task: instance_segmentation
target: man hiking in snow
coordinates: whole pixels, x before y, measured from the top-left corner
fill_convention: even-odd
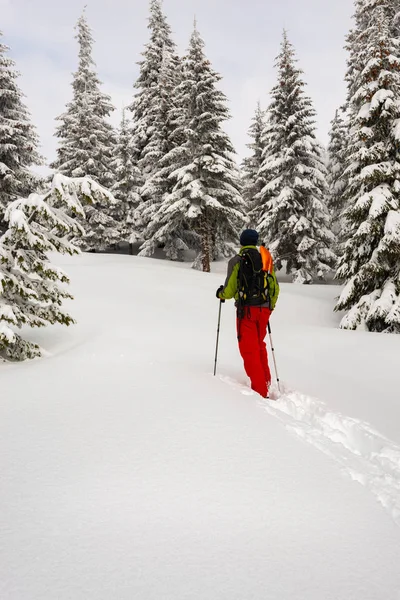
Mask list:
[[[265,340],[268,325],[271,314],[275,307],[279,293],[279,286],[274,272],[272,258],[267,248],[260,247],[260,252],[257,247],[259,236],[255,230],[245,230],[240,237],[241,251],[229,261],[226,283],[217,290],[217,298],[223,302],[234,298],[237,309],[237,326],[239,349],[244,362],[245,371],[250,379],[252,389],[264,398],[268,398],[271,381],[271,377]]]

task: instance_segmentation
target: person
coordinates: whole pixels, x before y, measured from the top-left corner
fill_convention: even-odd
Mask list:
[[[251,388],[264,398],[268,398],[271,384],[271,376],[265,339],[270,316],[275,307],[279,293],[279,287],[273,267],[272,258],[268,250],[262,247],[259,252],[257,247],[259,240],[259,235],[257,231],[248,228],[241,235],[240,240],[241,248],[239,254],[232,258],[229,263],[225,285],[221,285],[218,289],[216,295],[219,300],[223,302],[234,298],[237,309],[237,327],[239,350],[244,362],[244,368],[251,381]]]

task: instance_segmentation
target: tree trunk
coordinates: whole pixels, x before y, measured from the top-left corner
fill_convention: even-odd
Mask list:
[[[209,227],[209,223],[206,215],[202,215],[200,223],[201,247],[201,252],[202,268],[203,272],[210,273],[211,247],[211,243]]]

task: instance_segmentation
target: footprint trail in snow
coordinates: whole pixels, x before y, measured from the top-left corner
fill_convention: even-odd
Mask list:
[[[321,401],[294,391],[285,390],[277,402],[260,400],[260,406],[270,414],[283,422],[288,430],[320,450],[337,462],[350,477],[370,490],[400,527],[400,447],[382,435],[365,422],[331,410]],[[249,388],[227,377],[221,375],[220,379],[232,387],[239,389],[243,395],[256,395]],[[278,396],[277,391],[272,390],[272,400]]]

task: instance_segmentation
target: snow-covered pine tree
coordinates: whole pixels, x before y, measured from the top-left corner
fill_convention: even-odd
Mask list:
[[[259,101],[248,133],[253,142],[246,145],[251,151],[251,155],[247,157],[243,160],[242,167],[243,197],[246,203],[247,212],[252,209],[256,197],[261,191],[265,184],[259,175],[263,160],[264,144],[263,134],[265,127],[265,123],[266,117],[265,113],[261,108]]]
[[[346,284],[335,309],[348,311],[341,324],[341,328],[350,329],[362,328],[377,332],[400,332],[400,99],[400,49],[399,38],[393,35],[392,19],[388,15],[387,2],[383,0],[372,8],[368,4],[364,4],[364,19],[368,24],[363,33],[363,45],[360,49],[357,65],[357,81],[359,86],[351,98],[349,106],[349,115],[351,126],[347,151],[347,184],[344,195],[347,208],[344,214],[349,232],[343,255],[339,262],[337,277],[345,280]]]
[[[115,176],[115,183],[111,190],[117,201],[112,213],[114,218],[118,224],[121,240],[131,242],[136,241],[137,235],[137,213],[140,202],[139,190],[142,184],[142,180],[140,172],[134,160],[134,151],[132,145],[130,125],[126,115],[126,110],[123,108],[121,124],[118,137],[118,141],[115,150],[115,157],[112,165]]]
[[[136,152],[135,159],[145,179],[154,172],[154,142],[153,137],[159,135],[159,123],[161,98],[159,80],[166,53],[167,52],[174,56],[175,48],[170,27],[162,9],[162,0],[150,0],[150,17],[149,21],[150,39],[143,54],[143,60],[139,63],[140,67],[139,77],[134,86],[137,91],[133,102],[129,108],[132,112],[133,122],[133,135],[132,146]]]
[[[346,48],[348,52],[347,69],[345,78],[347,85],[347,96],[346,101],[340,112],[346,115],[346,120],[349,120],[350,107],[353,97],[361,86],[362,68],[360,58],[365,53],[368,42],[368,36],[365,31],[369,28],[369,14],[374,12],[377,7],[381,6],[388,20],[390,29],[393,37],[400,37],[400,0],[354,0],[355,8],[354,20],[355,26],[349,33],[346,39]],[[349,136],[345,135],[341,154],[343,163],[345,167],[349,164],[352,150],[348,148]],[[342,251],[343,245],[347,239],[348,233],[345,226],[345,220],[340,219],[340,232],[338,240],[339,255]],[[338,187],[344,189],[347,187],[347,174],[345,169],[340,179],[337,183]],[[338,222],[334,223],[334,229],[335,233],[338,226]],[[332,217],[337,218],[335,211]],[[342,209],[344,210],[344,206],[342,203]],[[349,121],[346,125],[350,126]]]
[[[355,8],[355,12],[354,16],[355,26],[349,33],[346,40],[346,48],[349,54],[347,64],[346,80],[348,88],[347,102],[345,108],[346,113],[352,98],[359,88],[361,84],[360,78],[362,74],[362,67],[360,70],[360,57],[365,50],[367,41],[366,31],[369,27],[370,21],[370,14],[375,13],[376,8],[382,7],[389,24],[389,27],[392,37],[400,37],[400,0],[354,0]]]
[[[141,201],[140,210],[136,211],[135,226],[139,230],[141,239],[149,242],[148,227],[160,205],[162,195],[170,190],[168,180],[161,171],[160,161],[167,154],[171,147],[174,126],[171,117],[175,102],[173,91],[180,80],[182,68],[180,58],[176,55],[170,27],[162,9],[162,0],[151,0],[149,25],[150,39],[143,54],[143,59],[140,63],[140,75],[135,84],[136,92],[134,100],[130,107],[133,117],[133,129],[132,146],[136,149],[135,159],[142,175],[144,183],[140,191]],[[150,245],[147,243],[147,253],[150,254]]]
[[[140,207],[143,238],[146,242],[147,254],[152,253],[152,222],[160,206],[163,197],[172,191],[173,183],[169,178],[173,169],[169,159],[165,159],[173,149],[177,147],[182,139],[181,122],[180,118],[181,112],[177,90],[182,80],[182,65],[181,60],[165,48],[157,85],[157,91],[158,103],[155,107],[153,115],[153,132],[148,141],[141,164],[146,175],[146,180],[140,191],[142,202]],[[174,258],[174,243],[171,238],[172,244],[168,243],[167,254],[168,258]]]
[[[37,183],[37,179],[29,170],[29,166],[43,164],[38,152],[38,139],[35,129],[32,125],[30,115],[23,101],[23,95],[18,85],[17,80],[19,75],[15,68],[15,62],[7,56],[9,48],[1,42],[2,34],[0,30],[0,232],[6,228],[3,219],[8,204],[19,196],[28,194]]]
[[[18,360],[40,356],[40,349],[37,345],[25,340],[12,329],[24,326],[41,327],[55,323],[70,325],[74,322],[71,316],[61,308],[63,300],[72,297],[64,285],[69,283],[69,278],[62,270],[51,264],[47,256],[48,252],[75,254],[79,251],[69,240],[74,237],[81,235],[83,231],[75,216],[84,216],[82,202],[98,203],[106,194],[108,200],[112,202],[112,196],[98,184],[88,178],[69,179],[58,173],[45,193],[33,193],[28,198],[16,200],[8,205],[5,216],[10,229],[0,238],[0,356]]]
[[[328,205],[331,215],[333,229],[336,235],[339,235],[342,229],[342,225],[340,221],[340,216],[344,208],[344,198],[343,194],[346,184],[344,175],[346,162],[345,157],[345,149],[347,145],[348,133],[348,125],[342,112],[338,110],[332,123],[328,148],[328,175],[327,179],[329,188]]]
[[[168,194],[172,193],[176,181],[172,175],[182,164],[182,147],[187,139],[186,127],[188,120],[188,109],[186,105],[186,88],[184,82],[185,61],[182,60],[179,65],[178,74],[174,87],[170,90],[171,81],[168,71],[161,75],[160,82],[164,80],[162,87],[164,102],[159,105],[168,111],[167,119],[170,126],[165,128],[164,133],[169,132],[164,137],[164,155],[160,154],[158,158],[157,171],[149,177],[144,187],[148,199],[142,203],[142,221],[145,226],[143,230],[143,237],[146,242],[142,245],[140,256],[151,257],[158,246],[164,247],[166,257],[175,261],[183,261],[185,251],[199,248],[198,235],[189,229],[189,225],[185,223],[170,233],[163,241],[156,235],[160,226],[160,206]],[[165,50],[164,55],[164,67],[169,67],[171,63],[171,55]]]
[[[268,110],[264,111],[263,126],[260,143],[262,147],[261,162],[260,167],[256,175],[255,182],[256,192],[253,197],[248,216],[248,222],[252,228],[257,228],[260,221],[260,216],[263,212],[263,197],[262,193],[268,182],[265,171],[261,168],[267,163],[268,158],[273,147],[272,139],[273,133],[273,127]],[[266,243],[266,239],[263,236],[261,239],[262,243]]]
[[[110,97],[102,92],[100,88],[101,83],[95,70],[95,64],[92,57],[93,37],[84,12],[78,21],[76,38],[79,44],[79,65],[73,80],[73,99],[67,106],[67,111],[56,119],[61,122],[55,135],[60,139],[57,159],[51,166],[61,173],[69,177],[80,177],[89,176],[106,188],[111,188],[114,182],[114,176],[112,165],[116,141],[115,133],[112,126],[107,120],[113,110]],[[112,209],[105,203],[91,207],[86,216],[86,221],[81,224],[85,227],[87,235],[80,240],[83,249],[101,249],[120,241],[117,225],[110,215]]]
[[[316,139],[314,118],[315,114],[311,100],[304,92],[305,84],[301,78],[302,72],[296,65],[295,53],[285,31],[281,51],[277,59],[278,81],[271,93],[272,100],[268,110],[269,118],[266,124],[266,150],[260,173],[267,183],[257,197],[253,213],[261,236],[269,245],[279,270],[286,263],[286,272],[292,274],[294,283],[311,283],[316,276],[321,277],[335,266],[336,257],[332,249],[335,237],[331,231],[329,214],[325,202],[327,192],[326,173],[321,146]]]
[[[243,200],[240,194],[239,174],[233,159],[234,148],[221,126],[229,117],[225,95],[216,87],[221,78],[212,68],[204,53],[204,43],[196,28],[191,38],[188,53],[184,60],[183,80],[176,90],[178,108],[176,114],[176,135],[181,139],[180,144],[165,157],[164,163],[173,168],[170,178],[174,185],[172,193],[165,195],[160,207],[151,224],[151,243],[167,244],[174,237],[177,252],[186,246],[185,236],[190,235],[197,243],[200,251],[194,265],[208,272],[215,250],[223,251],[228,243],[237,241],[238,228],[243,224]]]
[[[56,119],[61,122],[55,135],[61,140],[57,151],[58,157],[52,166],[61,173],[70,177],[78,177],[89,176],[106,188],[110,188],[113,183],[113,174],[111,166],[115,144],[115,134],[111,125],[107,120],[114,108],[111,103],[111,98],[100,90],[101,83],[95,70],[95,64],[92,57],[93,37],[84,12],[76,25],[77,33],[76,38],[79,44],[79,66],[72,83],[73,91],[73,99],[67,106],[67,111]]]

